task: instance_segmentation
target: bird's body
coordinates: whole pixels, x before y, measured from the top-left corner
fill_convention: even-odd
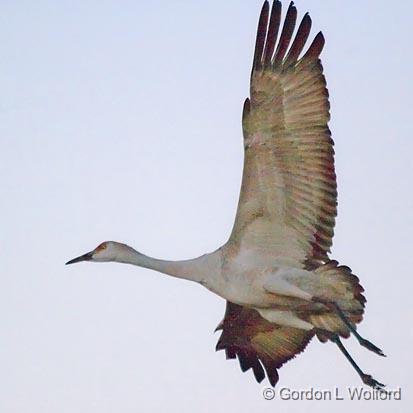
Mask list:
[[[352,332],[363,346],[382,355],[382,351],[360,336],[354,328],[362,319],[365,300],[358,279],[348,267],[339,265],[328,257],[331,245],[336,214],[337,198],[333,143],[327,123],[330,119],[328,96],[323,70],[319,57],[324,45],[324,36],[319,33],[308,48],[304,50],[311,29],[311,20],[307,13],[303,18],[294,37],[297,11],[291,2],[281,29],[281,2],[274,1],[270,14],[269,3],[265,1],[260,18],[251,77],[250,96],[244,103],[242,120],[245,154],[241,192],[234,227],[227,243],[215,251],[192,260],[180,261],[163,261],[143,255],[127,245],[114,242],[104,242],[93,251],[71,261],[117,261],[151,269],[173,276],[198,282],[227,301],[226,316],[217,328],[223,330],[217,345],[218,350],[224,349],[228,358],[238,357],[243,370],[252,369],[259,382],[265,377],[264,368],[270,381],[274,386],[278,379],[277,369],[285,362],[304,349],[311,338],[316,334],[321,341],[333,340],[350,361],[365,383],[377,387],[383,386],[361,371],[341,344],[339,337],[348,337]]]

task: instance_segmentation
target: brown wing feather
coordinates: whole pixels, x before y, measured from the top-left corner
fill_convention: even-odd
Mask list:
[[[278,382],[278,369],[286,362],[304,350],[306,346],[313,336],[315,332],[301,330],[289,327],[280,326],[269,322],[262,318],[256,310],[250,309],[228,302],[224,320],[218,328],[223,330],[215,350],[225,350],[227,358],[232,359],[238,357],[242,371],[252,369],[257,381],[261,382],[265,377],[264,368],[272,387]]]
[[[236,220],[229,244],[234,246],[244,244],[250,249],[260,250],[272,259],[281,256],[293,259],[303,265],[307,264],[313,266],[325,261],[331,246],[336,213],[336,182],[333,143],[328,125],[329,115],[328,93],[319,56],[324,46],[324,36],[319,33],[301,58],[311,27],[311,18],[305,14],[292,42],[292,36],[296,20],[296,8],[290,4],[277,47],[275,41],[279,29],[281,2],[274,1],[270,19],[268,2],[264,3],[260,19],[251,78],[251,95],[244,105],[243,120],[245,155],[242,185]]]
[[[286,15],[279,43],[276,50],[274,58],[273,64],[281,64],[287,50],[293,34],[296,22],[297,15],[297,11],[292,1],[291,2]]]
[[[256,40],[254,57],[253,64],[253,70],[260,70],[262,65],[262,55],[264,47],[266,41],[267,27],[268,23],[269,5],[267,1],[263,5],[260,16],[258,26]]]
[[[280,24],[281,20],[281,3],[278,2],[273,4],[267,36],[266,41],[264,53],[264,63],[265,67],[269,67],[271,64],[271,62],[277,39]]]
[[[296,35],[293,43],[285,60],[285,66],[287,67],[296,62],[298,58],[304,47],[310,33],[312,22],[310,17],[307,12],[303,18],[301,22]]]

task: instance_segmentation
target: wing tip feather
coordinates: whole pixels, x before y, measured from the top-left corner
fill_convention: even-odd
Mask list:
[[[264,48],[266,38],[268,21],[269,9],[269,4],[268,0],[265,0],[261,9],[258,25],[256,39],[254,56],[253,65],[253,70],[259,70],[262,66],[262,55]]]
[[[314,38],[310,46],[305,54],[301,60],[305,61],[306,60],[317,60],[319,57],[324,47],[325,43],[325,38],[322,31],[319,31],[315,37]]]
[[[242,372],[252,369],[255,379],[259,384],[267,376],[271,385],[275,386],[279,379],[278,369],[286,362],[290,360],[303,351],[314,334],[312,331],[302,332],[296,329],[278,326],[263,319],[256,311],[228,302],[224,320],[224,329],[217,343],[216,350],[225,350],[226,359],[238,359]]]
[[[305,13],[301,21],[299,29],[296,34],[291,47],[290,46],[294,31],[297,17],[297,9],[293,0],[290,2],[285,16],[282,31],[276,48],[278,31],[281,21],[281,1],[277,0],[273,1],[270,14],[270,4],[268,0],[264,0],[261,10],[258,25],[256,39],[252,72],[257,71],[263,68],[282,66],[286,63],[286,67],[297,62],[299,55],[303,50],[308,39],[312,24],[312,20],[308,12]],[[317,59],[322,51],[325,44],[325,38],[321,31],[317,33],[307,51],[301,59],[305,61]],[[290,47],[286,60],[284,59],[289,48]]]

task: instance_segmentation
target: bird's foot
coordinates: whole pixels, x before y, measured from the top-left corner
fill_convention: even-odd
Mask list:
[[[364,384],[365,384],[373,388],[373,389],[385,392],[387,391],[384,389],[385,385],[381,383],[374,379],[373,378],[372,376],[367,374],[363,374],[361,377]]]
[[[381,349],[376,346],[368,340],[361,338],[359,341],[360,345],[361,345],[371,351],[381,356],[386,357],[386,356]]]

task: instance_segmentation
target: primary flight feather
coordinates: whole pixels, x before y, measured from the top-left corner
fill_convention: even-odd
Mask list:
[[[325,39],[320,31],[307,46],[312,22],[308,14],[304,15],[296,30],[297,10],[291,2],[282,22],[281,1],[274,1],[270,10],[269,2],[264,1],[259,20],[250,83],[250,97],[244,101],[242,120],[245,154],[241,190],[235,222],[228,242],[216,251],[191,260],[179,261],[167,261],[149,257],[124,244],[112,241],[103,242],[94,250],[70,261],[66,264],[84,261],[106,262],[111,261],[131,264],[155,270],[172,276],[197,282],[227,300],[226,314],[216,330],[222,330],[216,349],[225,351],[227,358],[238,358],[242,371],[251,369],[259,383],[266,375],[273,387],[279,381],[278,369],[287,361],[303,350],[315,334],[322,341],[333,341],[350,362],[365,384],[380,389],[385,386],[362,371],[344,347],[340,338],[353,334],[361,345],[382,356],[381,350],[357,332],[356,326],[363,318],[365,300],[358,278],[346,267],[328,257],[331,247],[336,214],[337,197],[333,142],[328,125],[330,114],[327,88],[320,57]]]

